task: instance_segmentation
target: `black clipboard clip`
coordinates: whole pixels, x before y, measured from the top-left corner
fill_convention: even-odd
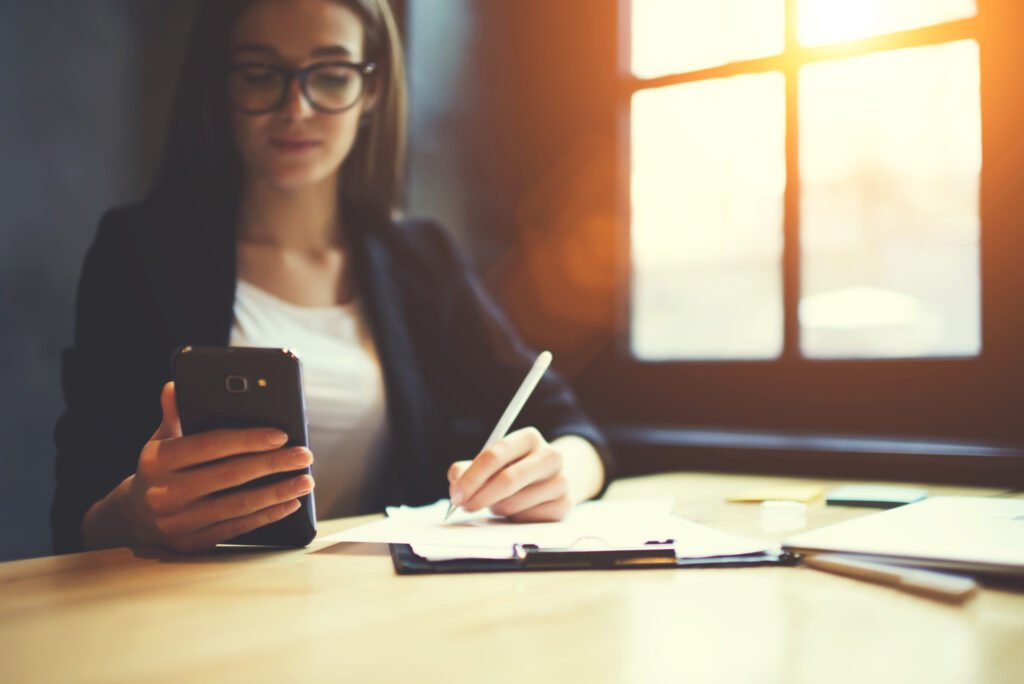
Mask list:
[[[513,557],[525,568],[611,568],[635,566],[674,566],[678,563],[673,539],[647,542],[640,546],[612,547],[597,537],[584,537],[577,540],[572,546],[564,548],[543,548],[533,544],[514,544],[513,549]]]

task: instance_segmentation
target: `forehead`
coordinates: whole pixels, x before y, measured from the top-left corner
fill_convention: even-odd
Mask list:
[[[348,50],[357,61],[363,58],[364,29],[361,19],[352,9],[335,0],[257,0],[241,16],[233,34],[232,46],[243,44],[259,44],[271,47],[285,60],[299,62],[307,59],[315,49],[331,46],[340,46]]]

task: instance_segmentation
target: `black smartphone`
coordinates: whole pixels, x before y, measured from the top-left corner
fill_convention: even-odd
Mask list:
[[[183,434],[190,435],[214,429],[264,427],[280,429],[289,436],[283,448],[308,445],[308,438],[300,362],[296,354],[287,348],[267,348],[184,346],[174,351],[171,360],[171,372]],[[316,536],[316,520],[314,499],[311,492],[299,497],[300,508],[285,518],[229,540],[224,543],[286,547],[303,547]],[[266,476],[241,485],[237,488],[256,487],[311,472],[310,467]]]

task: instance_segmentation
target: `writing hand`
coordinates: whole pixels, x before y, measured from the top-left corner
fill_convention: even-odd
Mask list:
[[[547,442],[537,429],[528,427],[509,434],[483,451],[471,461],[460,461],[453,463],[448,472],[451,501],[470,513],[488,507],[494,514],[507,517],[517,522],[542,522],[563,520],[571,511],[574,505],[570,495],[569,481],[564,471],[564,457],[560,450]]]

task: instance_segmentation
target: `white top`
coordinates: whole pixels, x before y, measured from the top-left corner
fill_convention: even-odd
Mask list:
[[[311,307],[295,305],[239,278],[234,303],[234,318],[229,345],[236,347],[288,347],[300,357],[307,412],[309,445],[314,455],[313,471],[317,516],[322,519],[356,514],[362,510],[361,501],[374,488],[382,474],[381,446],[387,429],[384,380],[376,349],[358,301],[337,306]]]

